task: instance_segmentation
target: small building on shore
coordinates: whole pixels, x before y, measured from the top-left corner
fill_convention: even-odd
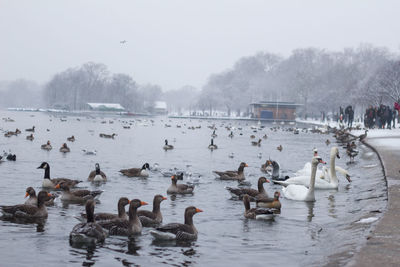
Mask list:
[[[118,103],[87,103],[88,109],[91,111],[111,112],[121,112],[125,111],[125,108],[123,107]]]
[[[154,113],[160,115],[162,115],[167,114],[167,103],[163,101],[155,101],[154,104]]]
[[[293,102],[283,102],[263,101],[258,102],[250,104],[250,113],[252,118],[263,120],[269,120],[274,121],[272,120],[285,121],[295,121],[296,117],[296,108],[302,106],[301,104],[297,104]]]

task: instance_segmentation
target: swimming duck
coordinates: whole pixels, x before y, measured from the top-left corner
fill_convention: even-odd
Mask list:
[[[61,182],[55,186],[55,189],[62,189],[63,191],[62,195],[60,199],[63,201],[65,201],[77,203],[85,203],[86,201],[94,199],[98,197],[104,191],[97,190],[93,191],[85,190],[78,190],[70,191],[70,187],[67,183],[63,182]]]
[[[172,185],[168,188],[167,193],[168,194],[192,194],[194,189],[194,185],[181,184],[177,184],[177,179],[178,181],[177,175],[172,175],[171,178]]]
[[[68,147],[66,143],[65,142],[59,150],[59,151],[63,153],[67,153],[70,152],[70,148]]]
[[[263,177],[260,177],[258,180],[258,190],[253,189],[249,188],[235,188],[227,187],[225,188],[229,191],[233,198],[242,199],[245,194],[254,198],[263,196],[264,197],[268,197],[268,195],[263,186],[264,183],[270,183],[270,182],[267,178]]]
[[[7,160],[12,161],[16,161],[16,154],[13,154],[9,153],[6,158]]]
[[[280,153],[283,149],[282,145],[279,145],[277,148],[278,151],[279,149]]]
[[[327,140],[325,142],[327,146],[331,143],[329,139],[325,139]]]
[[[45,170],[44,174],[44,178],[42,186],[47,188],[51,188],[54,189],[56,185],[62,182],[64,182],[68,184],[68,185],[72,187],[83,181],[74,180],[65,178],[58,178],[50,179],[50,165],[46,162],[42,162],[42,164],[36,169],[43,169]]]
[[[281,180],[280,177],[280,167],[279,163],[273,160],[269,159],[268,159],[265,164],[262,164],[261,167],[261,171],[265,173],[271,174],[271,178],[277,180]],[[272,166],[272,170],[270,169]]]
[[[26,136],[26,139],[32,141],[34,140],[34,138],[33,134],[29,134],[31,135]]]
[[[280,194],[279,190],[274,193],[274,198],[263,197],[257,197],[256,202],[256,206],[258,207],[267,208],[271,208],[279,210],[281,209],[281,204],[279,200]]]
[[[97,221],[104,221],[117,219],[121,219],[128,220],[128,215],[126,214],[125,207],[126,205],[130,204],[130,200],[129,199],[125,197],[121,197],[118,202],[117,206],[118,214],[108,213],[95,213],[94,215],[94,219]],[[86,214],[81,214],[82,219],[86,219]]]
[[[185,208],[184,220],[184,224],[178,223],[170,223],[156,228],[156,230],[151,230],[150,233],[155,239],[162,240],[175,240],[180,241],[193,240],[197,239],[198,232],[193,223],[193,216],[197,213],[204,211],[193,206]]]
[[[95,202],[92,200],[88,200],[85,207],[87,218],[87,222],[75,225],[70,233],[69,239],[71,245],[78,244],[87,244],[94,245],[98,243],[103,242],[107,236],[107,234],[99,224],[95,222],[94,215],[94,210]]]
[[[30,132],[35,132],[35,126],[32,126],[32,128],[25,129],[25,131]]]
[[[141,234],[142,229],[142,225],[140,220],[137,214],[137,209],[142,206],[149,204],[138,199],[134,199],[130,201],[129,212],[129,220],[122,219],[118,219],[107,221],[102,221],[98,223],[103,227],[108,230],[110,235],[116,235],[129,236],[139,234]]]
[[[207,147],[212,150],[219,148],[218,147],[218,146],[214,144],[213,139],[211,139],[211,144]]]
[[[231,131],[229,135],[228,136],[228,137],[233,138],[234,136],[233,131]]]
[[[101,133],[98,135],[103,138],[107,138],[114,139],[114,137],[117,135],[115,133],[111,134],[112,135]]]
[[[268,138],[267,134],[264,134],[263,139],[267,139]]]
[[[221,180],[245,180],[244,172],[244,168],[249,166],[244,162],[241,162],[237,171],[223,171],[225,172],[217,171],[212,171],[217,175],[218,175]]]
[[[99,163],[96,163],[95,166],[95,170],[90,172],[89,177],[88,175],[88,180],[92,182],[103,182],[107,181],[107,178],[104,172],[100,170],[100,166]]]
[[[50,145],[50,141],[47,141],[47,143],[42,145],[41,144],[41,149],[47,150],[51,150],[52,148],[51,143]]]
[[[250,143],[254,146],[261,146],[261,143],[262,139],[257,140],[259,141],[253,141]]]
[[[250,203],[250,199],[249,195],[245,194],[243,197],[243,201],[245,208],[244,217],[250,219],[271,219],[274,213],[274,211],[270,209],[262,208],[258,207],[254,208],[251,208]]]
[[[168,144],[168,140],[166,138],[165,140],[165,145],[163,147],[164,150],[172,150],[174,147],[173,146]]]
[[[88,150],[84,149],[82,150],[85,155],[96,155],[97,153],[97,151],[95,150]]]
[[[152,211],[144,210],[139,210],[137,213],[141,222],[143,227],[149,227],[162,223],[163,218],[160,209],[160,205],[162,201],[167,199],[168,198],[161,196],[163,195],[155,195],[153,201],[153,209]]]
[[[217,136],[217,134],[215,133],[215,129],[211,135],[212,138],[216,138]]]
[[[74,142],[75,140],[75,138],[73,134],[72,136],[67,138],[67,141]]]
[[[24,204],[37,206],[38,200],[35,190],[31,187],[28,187],[26,190],[25,198],[29,196],[29,197],[25,202]],[[47,206],[51,206],[54,205],[54,201],[55,197],[56,196],[52,195],[49,200],[45,201],[45,205]]]
[[[36,219],[47,218],[48,215],[47,210],[45,205],[45,201],[49,200],[52,196],[52,195],[45,191],[40,191],[38,195],[37,201],[37,205],[36,206],[28,204],[23,204],[11,206],[0,206],[5,217],[11,218],[32,219]]]
[[[250,138],[253,139],[255,138],[255,135],[251,135]]]
[[[118,172],[120,172],[124,175],[130,177],[148,177],[149,175],[148,171],[146,171],[150,169],[150,167],[149,163],[145,163],[142,167],[143,168],[137,168],[123,169]]]

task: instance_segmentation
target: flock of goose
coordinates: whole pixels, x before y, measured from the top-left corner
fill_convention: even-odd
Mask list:
[[[155,239],[164,240],[196,240],[198,232],[193,222],[193,216],[203,210],[193,206],[186,207],[184,215],[184,223],[171,223],[162,225],[163,220],[160,205],[167,198],[160,194],[154,195],[152,211],[142,209],[140,208],[149,204],[139,199],[120,198],[117,204],[117,213],[94,213],[95,206],[103,191],[80,189],[74,188],[83,181],[64,178],[51,178],[49,162],[43,162],[37,169],[44,169],[44,178],[42,184],[43,190],[37,194],[31,186],[26,189],[26,197],[29,197],[24,204],[8,206],[0,206],[3,213],[3,218],[19,220],[34,221],[47,218],[47,206],[54,204],[54,199],[59,196],[62,201],[85,205],[85,211],[78,219],[82,221],[73,227],[70,233],[70,244],[95,244],[104,241],[108,235],[117,235],[128,236],[140,234],[143,227],[153,227],[150,233]],[[343,175],[351,183],[350,176],[346,170],[336,165],[335,159],[340,157],[339,148],[335,146],[331,148],[329,167],[318,168],[318,164],[326,164],[318,154],[318,150],[313,151],[311,162],[306,163],[303,169],[297,171],[293,177],[280,177],[280,165],[276,161],[269,159],[259,168],[267,177],[262,176],[258,180],[257,189],[251,189],[245,179],[244,170],[249,165],[242,161],[237,170],[219,171],[212,171],[218,179],[223,180],[238,181],[238,187],[226,187],[232,198],[243,201],[244,209],[244,217],[250,219],[270,219],[279,214],[282,207],[280,200],[281,194],[288,199],[296,201],[316,201],[314,190],[327,189],[337,189],[339,184],[337,172]],[[182,173],[172,173],[171,178],[171,185],[165,190],[168,195],[186,194],[194,194],[195,185],[191,184],[178,183],[182,178]],[[353,138],[346,130],[328,129],[327,133],[334,133],[339,142],[347,143],[346,150],[349,157],[354,159],[356,151],[354,141],[358,139],[363,140],[367,135]],[[129,177],[149,177],[150,164],[146,163],[140,168],[121,169],[119,172],[123,175]],[[100,168],[100,164],[96,162],[94,170],[90,172],[87,181],[95,183],[107,183],[107,176]],[[274,196],[270,198],[263,185],[271,182],[281,185],[283,190],[274,192]],[[209,149],[214,150],[219,148],[214,142],[217,135],[213,124]],[[293,128],[286,129],[272,126],[271,131],[284,130],[298,134],[301,129]],[[60,148],[60,152],[66,153],[71,151],[65,142]],[[165,140],[163,150],[171,150],[175,148]],[[21,134],[18,129],[14,132],[6,131],[5,137]],[[46,150],[52,150],[50,141],[40,147]],[[103,138],[114,138],[117,134],[99,134]],[[251,145],[260,146],[263,139],[259,138],[258,141],[251,141]],[[233,138],[233,132],[231,127],[226,127],[230,133],[228,137]],[[74,142],[76,137],[72,136],[66,139],[70,142]],[[25,130],[28,132],[35,132],[35,125],[31,128]],[[33,134],[27,135],[27,140],[33,140]],[[284,146],[278,145],[277,150],[282,151]],[[255,202],[255,207],[251,209],[251,202]],[[94,151],[83,151],[87,153],[97,153]],[[57,193],[62,190],[61,197]],[[267,139],[266,133],[262,138]],[[124,209],[128,205],[128,212]],[[254,139],[255,135],[249,138]]]

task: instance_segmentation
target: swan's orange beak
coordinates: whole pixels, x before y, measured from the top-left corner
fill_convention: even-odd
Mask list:
[[[58,184],[54,187],[57,189],[60,189],[60,184]]]
[[[203,210],[196,208],[196,212],[203,212]]]
[[[270,183],[270,180],[268,179],[265,180],[267,181],[265,182]]]
[[[163,200],[167,200],[167,197],[162,197]]]
[[[143,201],[139,202],[142,204],[140,205],[148,205],[148,203]]]
[[[245,164],[245,167],[249,167],[248,164]]]
[[[49,193],[47,195],[48,197],[52,197],[53,195]]]
[[[29,196],[29,193],[27,192],[26,191],[25,198]]]

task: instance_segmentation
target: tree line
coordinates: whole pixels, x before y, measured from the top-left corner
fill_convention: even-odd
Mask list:
[[[135,112],[151,112],[155,101],[162,100],[167,102],[169,111],[180,113],[186,111],[212,115],[216,111],[222,111],[229,115],[233,112],[246,116],[250,103],[262,100],[273,101],[288,101],[303,104],[297,115],[318,115],[322,112],[337,112],[340,106],[352,105],[360,113],[369,105],[377,105],[382,104],[391,105],[400,98],[400,63],[398,55],[390,52],[387,48],[368,45],[362,45],[356,48],[348,48],[341,51],[330,51],[314,48],[296,49],[287,57],[267,52],[260,52],[250,56],[240,58],[231,68],[211,75],[200,90],[189,85],[174,90],[163,92],[160,86],[151,84],[139,85],[130,75],[110,72],[105,64],[89,62],[79,67],[71,68],[56,74],[40,90],[38,85],[30,81],[20,80],[8,83],[0,83],[0,106],[44,105],[53,108],[64,108],[72,110],[85,109],[88,102],[120,103],[128,110]]]

